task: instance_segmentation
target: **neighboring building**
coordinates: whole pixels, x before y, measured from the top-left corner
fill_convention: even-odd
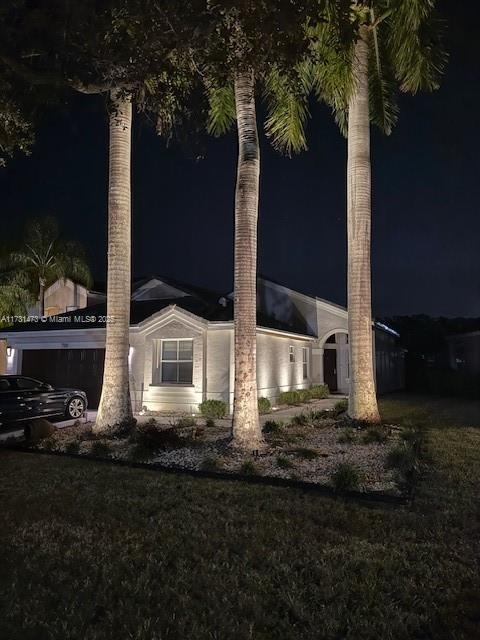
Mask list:
[[[130,346],[130,382],[133,409],[196,411],[199,403],[206,399],[221,399],[232,407],[234,375],[233,307],[232,294],[222,297],[212,292],[161,277],[151,277],[135,283],[132,288]],[[320,298],[308,296],[260,276],[258,282],[257,349],[258,394],[274,401],[282,391],[305,388],[313,384],[327,382],[332,392],[348,393],[349,377],[347,309]],[[61,280],[46,291],[46,308],[66,310],[37,322],[17,325],[1,332],[8,343],[7,371],[13,373],[23,373],[60,386],[80,386],[88,393],[91,408],[97,406],[101,390],[104,356],[106,311],[103,294],[87,292]],[[380,392],[403,388],[403,351],[396,346],[397,334],[383,325],[375,325],[375,336],[380,348],[377,354],[377,382]],[[93,300],[102,303],[90,306]]]
[[[480,374],[480,330],[454,335],[446,337],[447,344],[449,364],[452,370],[459,372],[463,372],[467,374],[475,375]]]

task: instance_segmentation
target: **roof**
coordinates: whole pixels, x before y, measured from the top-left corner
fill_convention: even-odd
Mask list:
[[[227,301],[225,306],[218,303],[212,303],[195,296],[188,295],[183,297],[157,300],[131,301],[130,314],[131,326],[137,325],[160,311],[170,306],[175,306],[211,322],[229,322],[233,320],[233,305],[232,301]],[[105,323],[97,320],[107,315],[106,302],[62,314],[45,318],[41,321],[18,323],[10,327],[2,329],[0,333],[36,331],[84,329],[105,327]],[[315,336],[311,333],[305,333],[305,329],[284,323],[261,313],[257,313],[257,325],[264,328],[305,335]]]

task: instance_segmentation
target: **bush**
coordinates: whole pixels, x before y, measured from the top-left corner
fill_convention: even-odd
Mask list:
[[[173,448],[184,445],[187,440],[186,438],[182,438],[175,427],[162,428],[153,420],[146,423],[138,425],[135,434],[135,442],[149,449],[168,448],[168,447]]]
[[[294,467],[294,465],[291,460],[287,457],[283,455],[280,455],[276,458],[277,466],[283,469],[290,469]]]
[[[342,399],[335,403],[333,410],[334,415],[337,416],[347,411],[348,407],[348,400],[346,399]]]
[[[108,457],[111,451],[108,444],[100,440],[95,440],[92,444],[91,450],[91,454],[95,456],[105,458],[103,457]]]
[[[359,488],[360,480],[359,475],[355,467],[348,463],[341,463],[336,470],[331,476],[332,485],[336,491],[344,491],[355,490]]]
[[[309,390],[311,399],[323,399],[328,397],[330,393],[329,390],[328,385],[324,384],[319,385],[312,385]]]
[[[258,468],[252,460],[247,460],[241,465],[240,470],[240,472],[246,475],[257,475],[259,474],[259,470]]]
[[[80,445],[79,441],[73,440],[66,445],[65,449],[65,453],[72,454],[77,454],[79,453]]]
[[[362,439],[364,444],[378,443],[382,443],[386,442],[387,438],[387,434],[384,428],[380,426],[372,426],[367,428],[367,430]]]
[[[300,395],[298,391],[285,391],[287,392],[282,392],[279,396],[278,400],[278,404],[283,405],[287,405],[291,406],[301,404]]]
[[[417,430],[411,427],[405,427],[400,433],[400,438],[413,447],[417,443],[419,438],[419,434]]]
[[[314,459],[318,457],[318,453],[316,450],[308,448],[304,447],[306,448],[299,448],[294,451],[297,456],[306,460],[310,460]]]
[[[195,417],[191,416],[183,416],[177,420],[174,426],[181,428],[192,427],[196,426],[196,421]]]
[[[340,444],[349,444],[355,441],[355,430],[350,427],[345,427],[347,428],[343,429],[339,436],[338,435],[337,442]]]
[[[199,405],[199,409],[201,414],[204,418],[217,419],[223,419],[227,414],[228,408],[226,403],[220,400],[208,399],[210,400],[206,400]]]
[[[305,403],[309,402],[312,398],[311,394],[310,389],[301,389],[297,391],[297,392],[301,403]]]
[[[209,428],[214,428],[216,425],[215,420],[211,418],[207,418],[205,424],[206,427]]]
[[[270,412],[271,408],[271,404],[269,399],[265,397],[259,397],[258,400],[258,410],[260,414],[265,414]]]
[[[277,421],[271,420],[265,422],[263,426],[262,431],[265,433],[277,433],[281,431],[283,427],[283,423]]]
[[[201,470],[212,471],[217,471],[223,468],[223,462],[221,458],[217,456],[211,456],[204,459],[201,465]]]
[[[151,458],[153,453],[151,449],[147,447],[142,443],[138,443],[133,445],[129,452],[129,459],[133,461],[141,462],[147,460]]]
[[[412,447],[405,442],[392,448],[387,454],[386,465],[389,468],[395,469],[401,473],[404,477],[408,476],[417,470],[417,461],[415,453]]]
[[[54,425],[48,421],[44,419],[37,419],[33,420],[26,426],[24,431],[27,442],[34,443],[39,441],[50,437],[54,433],[56,429]]]
[[[291,421],[291,425],[296,426],[306,426],[309,424],[310,420],[308,415],[304,413],[302,413],[292,417]]]

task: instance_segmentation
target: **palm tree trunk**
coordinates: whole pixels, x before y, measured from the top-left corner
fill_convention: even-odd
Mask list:
[[[263,443],[258,414],[256,365],[256,291],[257,269],[257,232],[260,160],[254,90],[254,71],[245,71],[237,74],[235,81],[235,94],[239,148],[235,202],[234,294],[234,349],[235,369],[232,441],[233,445],[242,449],[255,450],[259,449]]]
[[[39,277],[39,317],[43,317],[45,312],[44,303],[44,298],[45,286],[46,282],[44,278],[43,277]]]
[[[374,376],[373,358],[371,300],[371,178],[370,145],[369,91],[368,76],[368,32],[363,26],[355,49],[354,62],[354,76],[356,80],[356,88],[349,104],[348,133],[347,200],[348,270],[348,316],[350,359],[350,390],[348,414],[353,419],[377,423],[380,419],[377,403]]]
[[[107,316],[109,321],[106,325],[106,351],[102,392],[96,422],[93,429],[96,433],[114,432],[132,420],[132,408],[130,398],[128,365],[129,345],[131,270],[131,140],[132,108],[131,99],[113,90],[111,94],[112,111],[110,117],[108,224]]]

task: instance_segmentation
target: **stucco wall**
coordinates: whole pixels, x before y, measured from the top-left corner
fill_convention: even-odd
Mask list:
[[[70,279],[58,280],[45,290],[44,299],[45,315],[53,315],[66,312],[69,308],[84,308],[87,304],[87,290],[82,286],[78,284],[74,284]]]
[[[220,400],[229,403],[230,383],[230,357],[231,341],[233,337],[233,331],[229,329],[219,330],[207,330],[206,369],[206,398]]]
[[[258,393],[259,397],[267,397],[271,400],[276,400],[281,392],[295,389],[306,388],[310,386],[311,378],[311,341],[293,338],[289,338],[278,335],[257,332],[257,373]],[[302,347],[308,348],[309,369],[307,379],[303,379]],[[290,363],[290,346],[294,346],[295,363]]]

